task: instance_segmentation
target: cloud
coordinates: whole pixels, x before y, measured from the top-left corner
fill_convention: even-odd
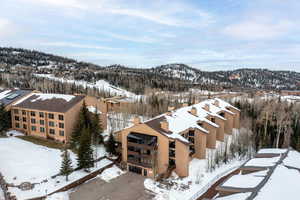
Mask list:
[[[103,46],[91,45],[87,45],[75,43],[69,42],[44,42],[39,44],[42,46],[47,46],[62,47],[75,48],[86,49],[90,49],[107,50],[116,50],[120,48],[115,48]]]
[[[9,35],[14,34],[14,29],[15,29],[11,21],[8,20],[3,18],[0,18],[0,36],[2,37],[11,36]]]
[[[279,21],[276,23],[254,21],[250,20],[252,21],[246,21],[236,24],[230,25],[225,28],[223,32],[228,35],[237,38],[241,39],[250,40],[270,39],[277,38],[286,34],[290,31],[293,26],[293,23],[287,20],[283,20]]]

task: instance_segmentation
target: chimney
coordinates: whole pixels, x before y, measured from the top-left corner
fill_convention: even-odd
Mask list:
[[[210,112],[210,109],[209,104],[205,104],[204,108],[203,109],[209,112]]]
[[[191,114],[196,116],[197,114],[197,109],[194,107],[192,107],[190,113],[191,111]]]
[[[219,100],[216,99],[214,102],[214,105],[218,107],[219,107]]]
[[[141,121],[140,117],[136,116],[133,118],[133,121],[134,125],[137,125],[141,123]]]
[[[167,121],[165,120],[164,120],[160,122],[161,128],[166,131],[168,132],[169,130],[169,125]]]

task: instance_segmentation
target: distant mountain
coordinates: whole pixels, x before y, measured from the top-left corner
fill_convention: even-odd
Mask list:
[[[155,88],[163,90],[178,91],[185,91],[192,87],[197,87],[201,89],[215,90],[230,89],[261,89],[280,90],[285,89],[296,90],[300,90],[300,73],[292,71],[275,71],[264,69],[244,69],[221,71],[208,72],[193,68],[187,65],[178,63],[163,65],[147,69],[143,68],[131,68],[121,65],[101,66],[85,62],[79,62],[75,60],[41,52],[17,48],[0,48],[0,65],[4,73],[11,73],[52,74],[58,77],[63,77],[67,79],[83,80],[88,81],[95,81],[103,79],[114,85],[121,87],[136,93],[143,93],[146,88]]]

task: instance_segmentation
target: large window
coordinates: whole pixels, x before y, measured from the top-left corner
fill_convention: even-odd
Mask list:
[[[48,116],[49,119],[54,119],[54,114],[53,113],[49,113]]]
[[[64,131],[60,130],[59,133],[60,136],[64,136]]]
[[[32,118],[31,121],[32,124],[35,124],[36,123],[36,119]]]
[[[19,123],[15,123],[15,127],[18,128],[20,128],[20,124]]]
[[[36,131],[36,126],[31,126],[31,130],[34,131]]]
[[[22,110],[22,115],[26,115],[26,111],[24,110]]]
[[[44,125],[45,124],[44,120],[40,120],[40,125]]]
[[[64,116],[62,115],[57,116],[59,117],[59,120],[64,120]]]
[[[39,112],[39,116],[40,118],[44,118],[44,113],[43,112]]]
[[[40,132],[43,133],[45,132],[45,128],[44,127],[40,127]]]
[[[27,125],[25,124],[23,124],[23,129],[27,129]]]
[[[54,127],[55,126],[53,121],[49,121],[49,125],[50,127]]]
[[[64,123],[59,123],[59,128],[64,128]]]
[[[31,116],[35,116],[35,112],[33,111],[31,111],[30,114]]]
[[[23,122],[26,122],[27,121],[26,117],[23,117]]]
[[[20,120],[19,116],[15,116],[15,121],[20,121]]]
[[[14,114],[19,114],[19,110],[18,109],[14,109]]]
[[[49,129],[49,133],[53,135],[55,134],[55,130],[53,129]]]

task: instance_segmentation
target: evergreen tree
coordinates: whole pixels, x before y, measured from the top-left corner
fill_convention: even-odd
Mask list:
[[[79,115],[78,120],[72,132],[71,140],[70,142],[71,148],[76,149],[77,149],[80,143],[80,137],[81,139],[83,129],[89,129],[91,126],[91,119],[89,113],[89,112],[86,106],[85,101],[84,101],[81,109]]]
[[[112,133],[110,133],[109,138],[105,145],[106,149],[107,152],[111,155],[116,155],[116,143],[115,141]]]
[[[72,167],[72,163],[69,153],[67,149],[65,149],[62,155],[63,159],[62,161],[62,165],[60,171],[61,175],[64,175],[66,177],[66,181],[68,181],[68,176],[72,173],[73,169]]]
[[[298,140],[296,148],[299,152],[300,150],[300,137],[298,137]]]
[[[84,128],[86,129],[83,129],[78,150],[78,159],[77,157],[78,163],[78,168],[82,169],[86,169],[90,168],[94,166],[93,153],[93,151],[91,146],[91,142],[90,129]]]
[[[93,143],[94,144],[98,145],[99,144],[103,142],[102,132],[103,132],[102,126],[99,116],[99,114],[95,112],[95,113],[92,114],[91,119],[92,117],[91,126],[91,131]]]
[[[0,107],[0,135],[7,131],[10,128],[11,124],[11,117],[10,112],[5,110],[5,108],[3,104],[1,104]]]

